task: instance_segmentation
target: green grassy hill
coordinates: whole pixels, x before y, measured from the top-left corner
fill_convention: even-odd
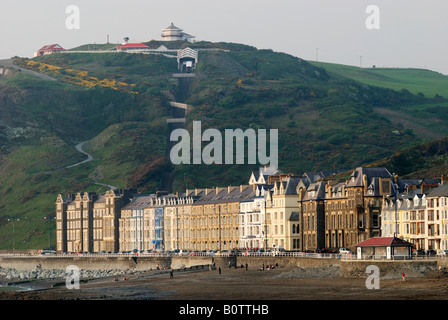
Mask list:
[[[443,139],[427,142],[397,151],[392,155],[369,164],[369,166],[383,166],[388,168],[392,172],[397,174],[401,177],[406,178],[420,179],[425,178],[439,178],[443,175],[448,175],[448,138],[443,138]]]
[[[393,89],[397,91],[405,89],[414,94],[423,94],[428,97],[433,97],[439,95],[448,98],[448,76],[442,74],[437,72],[425,69],[401,68],[379,68],[381,67],[362,68],[346,65],[322,62],[308,61],[311,64],[325,69],[332,74],[346,77],[368,85],[376,86]]]
[[[171,77],[177,70],[177,60],[163,55],[115,53],[68,53],[16,60],[18,66],[51,76],[57,81],[48,81],[20,71],[0,82],[0,249],[39,249],[48,245],[49,217],[54,215],[54,204],[57,194],[106,190],[100,183],[123,187],[136,187],[142,192],[154,192],[158,190],[162,174],[171,167],[165,156],[165,146],[168,130],[165,120],[171,116],[169,101],[175,101],[180,94],[180,81]],[[193,108],[188,115],[186,128],[191,130],[192,120],[201,120],[203,132],[206,128],[227,129],[279,129],[279,162],[281,171],[299,174],[308,171],[350,168],[384,159],[404,148],[410,148],[426,141],[448,136],[448,131],[444,123],[447,108],[446,90],[436,90],[445,81],[437,73],[408,70],[411,74],[383,73],[381,69],[359,71],[343,66],[311,63],[287,54],[231,43],[197,42],[191,46],[205,49],[218,48],[223,50],[201,50],[194,80],[190,84],[186,100]],[[252,170],[257,170],[258,165],[180,165],[175,167],[173,191],[182,191],[186,185],[190,188],[246,184]],[[73,147],[80,141],[87,141],[84,149],[94,157],[93,161],[71,168],[66,167],[86,158]],[[181,48],[189,43],[163,43],[170,48]],[[156,48],[162,43],[149,41],[149,46]],[[104,45],[97,45],[97,49],[109,48]],[[84,51],[87,45],[75,49]],[[14,216],[14,236],[12,230]]]
[[[362,68],[351,66],[320,62],[309,62],[312,64],[324,68],[334,77],[347,78],[371,86],[376,86],[393,90],[405,93],[410,93],[419,97],[433,98],[433,102],[418,103],[409,103],[398,105],[393,108],[385,108],[382,106],[377,106],[374,111],[379,114],[387,118],[392,122],[402,126],[407,130],[411,130],[425,141],[428,141],[441,138],[448,135],[448,127],[445,123],[448,113],[448,104],[446,100],[448,97],[448,76],[430,70],[422,69],[400,68]]]

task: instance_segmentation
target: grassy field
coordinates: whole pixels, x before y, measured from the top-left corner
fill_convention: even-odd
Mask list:
[[[422,93],[427,97],[433,97],[437,94],[448,99],[448,76],[430,70],[422,69],[400,68],[362,68],[352,66],[330,63],[308,61],[313,65],[323,68],[333,75],[347,77],[365,84],[387,88],[399,91],[405,89],[414,94]]]

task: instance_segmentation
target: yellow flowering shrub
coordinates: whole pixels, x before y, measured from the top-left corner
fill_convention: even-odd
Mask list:
[[[67,68],[65,69],[61,67],[36,61],[23,58],[15,60],[15,64],[23,68],[52,75],[65,82],[89,88],[97,86],[138,94],[138,92],[132,91],[131,88],[135,86],[135,84],[131,84],[113,79],[98,79],[97,77],[89,76],[88,71]]]

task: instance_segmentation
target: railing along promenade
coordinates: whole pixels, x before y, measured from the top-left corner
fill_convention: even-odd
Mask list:
[[[77,257],[88,258],[129,257],[161,257],[180,256],[189,257],[193,256],[206,257],[230,257],[234,256],[241,257],[276,257],[280,258],[285,257],[301,257],[306,258],[329,259],[351,260],[428,260],[447,259],[447,256],[443,255],[423,255],[401,256],[393,256],[388,259],[386,256],[380,255],[373,256],[369,255],[362,255],[360,259],[356,254],[321,253],[295,252],[245,252],[243,251],[235,253],[229,252],[220,253],[210,252],[196,252],[183,252],[179,253],[167,252],[146,253],[148,252],[124,253],[68,253],[46,254],[3,253],[5,254],[0,254],[0,257],[19,258],[73,258]]]

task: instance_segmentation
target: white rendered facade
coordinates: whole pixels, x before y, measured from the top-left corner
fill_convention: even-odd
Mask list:
[[[183,30],[177,27],[172,23],[171,24],[171,25],[164,29],[163,28],[161,36],[164,42],[165,41],[191,41],[195,37],[193,36],[183,32]]]
[[[244,201],[240,203],[239,226],[240,233],[239,234],[239,248],[256,249],[265,248],[266,220],[265,194],[264,189],[257,189],[254,198],[250,201]]]

